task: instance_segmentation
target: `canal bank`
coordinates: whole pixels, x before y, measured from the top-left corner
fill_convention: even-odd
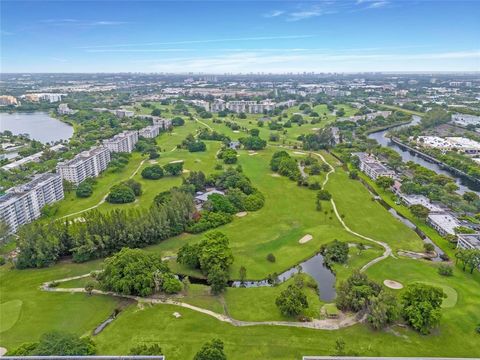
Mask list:
[[[416,125],[421,121],[421,117],[414,115],[411,122],[401,125],[386,128],[380,131],[370,133],[367,138],[375,140],[382,146],[388,147],[397,152],[401,157],[403,162],[412,161],[439,174],[442,174],[454,178],[456,183],[459,188],[458,193],[462,194],[468,191],[480,192],[480,183],[474,182],[468,178],[452,171],[448,170],[448,168],[444,168],[438,164],[425,159],[415,152],[400,145],[394,142],[387,134],[390,130]]]

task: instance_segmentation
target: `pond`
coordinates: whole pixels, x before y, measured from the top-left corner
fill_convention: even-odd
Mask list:
[[[335,274],[326,266],[324,264],[323,256],[319,253],[312,257],[278,275],[278,282],[283,282],[291,278],[301,270],[302,272],[311,276],[315,281],[318,287],[319,298],[323,301],[330,302],[334,300],[336,296],[335,285]],[[266,280],[250,281],[245,281],[243,286],[248,288],[255,287],[268,287],[273,285],[269,280],[265,279]],[[206,280],[190,277],[191,283],[199,283],[206,284]],[[229,283],[229,286],[234,287],[238,287],[242,286],[241,281],[234,281]]]
[[[73,134],[73,127],[57,119],[53,118],[46,112],[24,112],[6,113],[2,112],[0,115],[0,131],[10,130],[14,135],[23,134],[29,134],[30,138],[45,143],[55,142],[61,140],[68,140]]]

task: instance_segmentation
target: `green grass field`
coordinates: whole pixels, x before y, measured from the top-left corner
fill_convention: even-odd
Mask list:
[[[344,338],[348,350],[364,356],[421,356],[480,357],[480,338],[473,329],[480,323],[480,275],[477,271],[472,275],[456,267],[452,278],[438,275],[438,264],[426,261],[400,258],[389,258],[374,265],[367,270],[368,276],[382,284],[385,279],[397,280],[406,286],[415,282],[422,282],[441,287],[448,295],[443,305],[441,326],[426,337],[404,327],[375,332],[362,324],[334,331],[263,325],[237,327],[201,313],[171,305],[129,305],[117,298],[105,296],[47,292],[40,290],[41,283],[82,274],[101,268],[101,260],[76,265],[66,259],[48,269],[12,270],[9,263],[0,267],[0,346],[12,349],[23,343],[35,341],[45,332],[55,330],[72,332],[78,335],[88,335],[118,307],[125,307],[116,320],[94,339],[99,354],[127,354],[131,347],[140,343],[159,342],[168,360],[191,359],[203,343],[216,336],[224,341],[228,359],[300,359],[302,355],[329,355],[333,353],[336,339]],[[274,272],[278,273],[310,257],[320,249],[321,245],[336,239],[353,244],[361,243],[369,247],[363,251],[352,245],[347,264],[334,266],[338,282],[347,278],[352,272],[383,253],[382,247],[347,233],[336,218],[329,202],[324,202],[321,213],[315,209],[315,191],[302,187],[284,177],[273,176],[269,168],[269,161],[276,147],[270,146],[254,155],[240,150],[239,163],[252,182],[265,196],[265,207],[218,229],[227,235],[235,258],[230,274],[231,279],[239,278],[239,267],[246,266],[248,279],[262,279]],[[419,237],[380,205],[359,181],[351,180],[335,158],[327,153],[321,153],[336,169],[326,187],[330,191],[345,222],[354,231],[387,243],[394,249],[421,250],[423,245]],[[174,296],[178,300],[244,321],[286,320],[274,305],[278,293],[294,280],[290,280],[276,287],[264,288],[229,288],[221,296],[212,296],[207,286],[191,284],[187,292]],[[158,193],[181,183],[181,177],[166,177],[159,180],[143,180],[140,171],[151,163],[138,154],[134,154],[124,171],[115,174],[107,172],[100,177],[91,198],[77,201],[72,194],[61,202],[58,217],[93,206],[103,198],[113,184],[127,179],[138,169],[133,178],[141,182],[144,192],[135,203],[120,207],[148,207]],[[201,170],[208,174],[214,171],[219,142],[207,142],[208,152],[192,153],[174,148],[188,134],[205,125],[189,120],[184,127],[175,128],[172,134],[162,134],[156,142],[164,150],[157,162],[162,165],[171,161],[184,160],[186,171]],[[200,240],[203,236],[184,234],[145,249],[162,255],[174,255],[183,244]],[[312,289],[308,289],[309,308],[307,315],[318,317],[323,303]],[[246,134],[233,132],[223,124],[214,124],[210,119],[202,121],[235,139]],[[83,287],[89,278],[60,283],[64,288]],[[198,273],[170,260],[171,269],[179,273]],[[453,252],[438,235],[430,237],[448,253]],[[256,127],[256,122],[250,116],[244,121],[249,128]],[[99,210],[107,211],[120,205],[101,204]],[[307,233],[314,238],[303,245],[298,242]],[[277,258],[274,264],[265,259],[270,252]],[[379,191],[386,202],[394,202],[387,193]],[[393,204],[407,216],[412,216],[406,208]],[[265,139],[271,131],[262,128],[261,133]],[[178,311],[182,316],[177,319],[172,315]],[[326,178],[324,173],[318,179]]]

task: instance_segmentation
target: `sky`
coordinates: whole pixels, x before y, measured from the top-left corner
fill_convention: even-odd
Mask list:
[[[480,71],[480,1],[404,0],[242,1],[220,0],[214,1],[136,1],[118,0],[76,1],[68,0],[44,1],[0,0],[0,72],[118,72],[215,73],[356,72],[389,72]]]

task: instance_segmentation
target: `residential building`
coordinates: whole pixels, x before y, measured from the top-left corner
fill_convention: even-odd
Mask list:
[[[480,116],[474,115],[463,114],[457,113],[458,114],[453,114],[452,117],[451,121],[455,124],[462,126],[466,126],[465,127],[469,125],[480,126]]]
[[[106,169],[111,159],[109,149],[105,147],[94,147],[77,155],[71,160],[57,164],[57,171],[61,176],[64,179],[76,185],[78,185],[86,179],[92,177],[97,177],[100,173]]]
[[[455,235],[455,228],[461,226],[461,225],[457,218],[448,213],[444,212],[442,213],[432,213],[428,215],[427,219],[427,223],[433,227],[439,234],[443,236],[448,235]]]
[[[226,103],[224,100],[220,99],[215,99],[211,106],[211,111],[213,112],[217,112],[224,111],[226,108]]]
[[[413,205],[421,205],[428,209],[431,212],[436,213],[440,213],[445,211],[440,207],[434,204],[432,204],[428,198],[422,195],[408,195],[400,193],[398,195],[405,204],[405,205],[409,207]]]
[[[160,132],[160,125],[150,125],[152,126],[148,126],[138,131],[138,135],[143,137],[146,138],[154,138],[158,136]]]
[[[480,250],[480,233],[475,233],[477,234],[459,234],[458,237],[457,248],[466,249],[466,250],[471,249],[475,249]]]
[[[0,106],[18,105],[17,99],[13,96],[6,95],[2,95],[1,97],[0,95]]]
[[[112,138],[104,140],[102,144],[112,152],[125,152],[129,153],[132,152],[138,140],[138,131],[125,131],[116,135]]]
[[[161,130],[165,130],[169,129],[172,125],[172,120],[168,119],[160,118],[155,118],[151,121],[153,121],[153,125],[159,125]]]
[[[365,153],[359,152],[361,153],[354,153],[351,155],[357,156],[360,161],[359,166],[360,170],[364,172],[369,177],[374,180],[381,176],[393,178],[395,176],[395,172],[384,165],[379,161],[372,155]]]
[[[117,109],[119,110],[114,110],[114,114],[120,118],[127,117],[133,117],[135,112],[127,110],[123,109]]]
[[[42,208],[46,205],[51,204],[64,198],[62,179],[60,175],[51,173],[45,173],[38,176],[26,184],[9,189],[6,194],[0,197],[0,218],[8,224],[11,232],[16,232],[19,226],[26,224],[40,217]]]
[[[59,105],[57,111],[58,114],[63,115],[71,115],[76,113],[77,111],[78,110],[73,110],[68,107],[68,104],[64,103],[60,104]]]
[[[417,140],[417,144],[425,147],[441,149],[446,151],[451,150],[456,150],[464,153],[468,155],[475,155],[480,154],[480,143],[474,140],[462,137],[445,137],[445,138],[434,136],[418,136]]]

